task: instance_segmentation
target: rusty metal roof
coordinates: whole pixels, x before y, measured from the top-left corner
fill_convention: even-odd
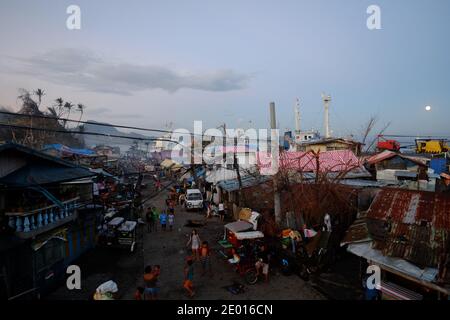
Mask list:
[[[450,196],[448,194],[385,188],[378,193],[367,213],[369,233],[376,242],[376,246],[386,255],[400,257],[413,262],[420,266],[437,266],[441,255],[449,250],[450,224]]]
[[[393,222],[409,224],[429,224],[436,229],[450,230],[450,194],[419,191],[401,189],[387,188],[380,191],[375,198],[367,214],[368,218],[383,220],[390,220]]]

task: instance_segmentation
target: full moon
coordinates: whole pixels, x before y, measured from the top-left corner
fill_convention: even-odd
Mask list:
[[[426,106],[425,109],[427,111],[431,111],[431,106]]]

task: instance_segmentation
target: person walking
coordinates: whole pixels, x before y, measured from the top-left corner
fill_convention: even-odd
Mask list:
[[[220,217],[220,221],[223,222],[225,217],[225,207],[223,202],[220,202],[218,208],[218,212]]]
[[[168,217],[169,231],[172,231],[173,229],[174,220],[175,216],[173,212],[169,212]]]
[[[212,210],[212,205],[209,201],[207,204],[206,215],[206,219],[207,219],[211,218],[213,209]]]
[[[184,268],[184,279],[183,286],[190,298],[191,297],[192,298],[195,294],[193,282],[194,269],[193,268],[193,261],[194,260],[190,259],[189,260],[188,259]]]
[[[146,218],[147,228],[147,232],[150,233],[154,228],[154,222],[152,208],[148,206],[145,217]]]
[[[157,232],[157,226],[159,219],[159,213],[157,208],[156,207],[152,207],[151,212],[152,210],[152,225],[155,232]]]
[[[200,259],[202,267],[202,275],[205,275],[207,271],[207,269],[209,273],[211,277],[212,275],[212,268],[211,263],[210,250],[209,245],[207,241],[203,241],[202,245],[200,249]]]
[[[161,227],[161,229],[162,231],[166,231],[167,218],[167,214],[164,210],[159,216]]]
[[[185,194],[183,193],[182,192],[179,196],[179,205],[182,206],[184,205],[185,201]]]
[[[144,272],[144,276],[143,277],[145,285],[144,292],[144,296],[145,300],[152,300],[156,299],[157,290],[156,288],[156,284],[158,277],[159,274],[154,273],[154,268],[151,268],[153,267],[149,265],[145,268]]]
[[[186,246],[187,246],[191,245],[192,255],[194,260],[198,260],[198,252],[201,242],[200,238],[196,229],[193,229],[192,231],[189,239]]]

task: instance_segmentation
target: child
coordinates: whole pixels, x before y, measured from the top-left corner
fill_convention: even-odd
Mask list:
[[[166,231],[167,215],[168,214],[164,211],[160,214],[159,218],[160,218],[161,229],[164,231]]]
[[[209,246],[207,241],[203,241],[202,245],[200,249],[200,259],[202,266],[202,274],[203,276],[206,272],[207,267],[209,270],[210,275],[212,275],[211,261],[210,258],[210,251]]]
[[[193,289],[193,271],[194,273],[193,266],[193,260],[191,259],[189,259],[186,264],[185,268],[184,269],[184,276],[185,280],[184,281],[183,286],[186,290],[189,296],[189,297],[193,297],[195,293]]]
[[[220,217],[220,221],[223,222],[225,217],[226,211],[225,213],[225,208],[224,203],[220,202],[218,208],[218,212]]]
[[[189,239],[186,245],[187,246],[191,245],[192,255],[194,260],[198,260],[198,250],[200,246],[201,242],[200,238],[196,229],[193,229]]]
[[[240,261],[240,256],[239,256],[234,248],[232,248],[231,251],[231,258],[229,259],[228,260],[229,263],[237,266],[237,265]]]
[[[172,212],[171,211],[168,215],[169,230],[171,231],[173,230],[174,218],[174,213]]]
[[[151,232],[154,228],[154,224],[153,213],[150,207],[147,210],[145,218],[146,218],[147,228],[147,232]]]
[[[159,215],[158,211],[156,207],[152,207],[152,225],[154,229],[155,232],[157,232],[157,223],[159,219]]]
[[[142,299],[144,292],[144,288],[142,287],[137,287],[137,289],[134,295],[134,299],[137,300],[144,300]]]
[[[185,197],[184,193],[181,193],[179,197],[179,202],[180,206],[183,206],[185,201]]]

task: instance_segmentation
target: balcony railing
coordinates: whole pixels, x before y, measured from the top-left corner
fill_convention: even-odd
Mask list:
[[[78,197],[62,202],[63,206],[62,208],[56,205],[52,205],[26,212],[7,212],[6,214],[9,218],[8,225],[20,235],[28,238],[28,234],[37,234],[44,231],[49,230],[75,218],[76,210],[78,206],[79,197]]]

